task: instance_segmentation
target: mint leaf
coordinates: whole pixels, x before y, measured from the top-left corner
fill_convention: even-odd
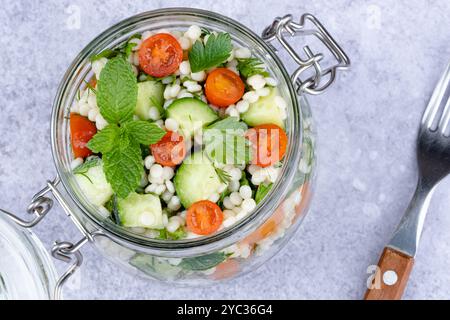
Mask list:
[[[210,254],[192,258],[184,258],[179,265],[181,267],[184,269],[194,271],[202,271],[210,269],[216,266],[220,263],[226,260],[228,256],[222,252],[217,252]]]
[[[247,78],[257,74],[261,74],[263,76],[268,78],[269,74],[265,69],[265,67],[263,63],[257,58],[249,58],[247,59],[238,59],[238,63],[237,68],[240,74],[245,78]]]
[[[75,174],[86,174],[90,168],[100,165],[101,161],[102,161],[100,158],[96,157],[94,158],[92,158],[86,161],[82,164],[74,169],[73,172]]]
[[[199,40],[195,42],[189,54],[189,60],[192,72],[197,72],[217,66],[226,61],[230,56],[232,49],[231,36],[227,33],[219,33],[218,35],[210,34],[206,44]]]
[[[103,69],[98,82],[97,95],[97,102],[102,116],[110,123],[123,123],[131,120],[136,106],[138,89],[136,77],[132,70],[130,63],[126,61],[123,57],[118,56],[109,60]]]
[[[140,145],[134,141],[130,141],[128,135],[122,132],[115,148],[107,153],[103,154],[103,167],[107,181],[110,183],[113,189],[120,198],[124,198],[138,187],[144,171],[141,155]]]
[[[203,140],[205,144],[205,152],[212,161],[216,161],[225,164],[241,164],[248,163],[251,159],[251,151],[248,140],[244,136],[247,126],[246,124],[237,120],[237,118],[231,117],[217,122],[210,126],[205,130]]]
[[[259,185],[255,195],[255,202],[258,204],[268,193],[272,187],[273,184],[271,183],[269,184],[261,184]]]
[[[166,131],[162,129],[157,125],[153,123],[148,122],[139,120],[140,121],[133,121],[125,123],[123,127],[129,136],[134,140],[141,144],[146,145],[154,144],[161,140],[166,133]]]
[[[105,153],[110,152],[115,146],[119,137],[120,133],[120,129],[117,125],[113,124],[109,124],[103,129],[95,134],[92,139],[88,142],[87,147],[95,153],[100,153],[98,152]]]

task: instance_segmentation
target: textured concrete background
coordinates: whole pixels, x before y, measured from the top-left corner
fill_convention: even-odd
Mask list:
[[[66,291],[66,298],[162,299],[257,298],[360,299],[364,293],[368,266],[376,262],[383,246],[389,239],[413,192],[416,178],[415,145],[416,131],[421,115],[436,82],[450,58],[450,31],[448,24],[450,5],[449,1],[294,1],[288,0],[262,1],[125,1],[119,0],[97,1],[7,1],[0,10],[0,89],[0,206],[17,211],[24,209],[29,199],[55,171],[51,158],[49,131],[51,103],[59,81],[72,59],[96,35],[114,23],[139,12],[169,6],[192,6],[213,10],[238,20],[259,33],[275,16],[291,13],[297,16],[305,12],[312,12],[326,25],[352,59],[353,69],[341,77],[336,85],[323,95],[310,98],[319,133],[319,176],[312,210],[297,234],[282,252],[252,275],[212,288],[175,288],[133,277],[103,259],[91,248],[84,249],[85,261],[79,278]],[[425,226],[420,249],[405,297],[419,299],[450,298],[450,222],[448,182],[444,182],[436,194]],[[60,210],[51,214],[35,230],[48,248],[55,239],[76,239],[80,236]],[[75,21],[79,12],[80,24]],[[65,266],[57,264],[59,271]]]

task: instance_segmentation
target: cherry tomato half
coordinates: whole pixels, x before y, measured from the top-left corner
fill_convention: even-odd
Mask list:
[[[283,129],[274,124],[262,124],[254,127],[248,130],[246,134],[247,139],[252,143],[253,157],[252,164],[255,164],[261,167],[267,167],[273,165],[283,158],[286,151],[287,143],[287,136]]]
[[[208,235],[218,230],[221,225],[223,221],[223,213],[220,207],[215,203],[208,200],[202,200],[196,202],[190,206],[187,212],[186,216],[186,220],[187,228],[192,232],[201,235]]]
[[[75,158],[81,157],[85,158],[92,154],[92,152],[86,145],[90,140],[97,132],[95,124],[85,117],[75,113],[70,113],[70,123],[71,143],[73,151]]]
[[[140,68],[146,73],[155,77],[164,77],[174,73],[178,68],[183,58],[183,51],[177,39],[171,35],[166,33],[160,33],[150,37],[144,41],[142,43],[138,53]]]
[[[179,164],[183,161],[186,154],[186,148],[183,136],[175,132],[168,131],[160,141],[150,146],[151,152],[155,159],[155,162],[160,164],[164,166],[175,166]]]
[[[244,94],[245,89],[245,85],[241,79],[237,74],[230,70],[226,68],[218,68],[209,73],[205,85],[205,94],[208,101],[214,105],[220,107],[227,107],[230,105],[235,103],[241,99]]]

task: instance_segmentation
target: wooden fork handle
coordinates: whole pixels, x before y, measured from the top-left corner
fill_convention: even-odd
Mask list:
[[[378,263],[378,267],[375,272],[372,282],[372,287],[368,289],[364,297],[365,300],[397,300],[401,299],[409,278],[414,262],[414,258],[404,254],[392,248],[386,247]]]

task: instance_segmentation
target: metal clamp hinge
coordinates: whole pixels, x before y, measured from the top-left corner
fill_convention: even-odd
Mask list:
[[[262,34],[262,38],[269,43],[275,39],[279,41],[284,48],[298,65],[298,67],[291,76],[293,83],[297,84],[297,93],[300,94],[303,92],[315,95],[322,93],[335,81],[337,70],[344,70],[349,68],[350,64],[350,60],[346,54],[319,21],[312,14],[305,14],[301,16],[299,24],[293,21],[292,15],[287,15],[283,17],[277,17],[272,24],[265,29]],[[308,45],[303,47],[306,57],[302,58],[293,48],[286,39],[286,35],[293,37],[299,35],[313,35],[319,39],[328,49],[333,55],[338,62],[328,68],[323,68],[320,63],[323,59],[324,55],[320,53],[314,53]],[[313,75],[302,80],[300,76],[308,70],[313,70]],[[313,24],[314,28],[310,29],[306,27],[307,20]]]

